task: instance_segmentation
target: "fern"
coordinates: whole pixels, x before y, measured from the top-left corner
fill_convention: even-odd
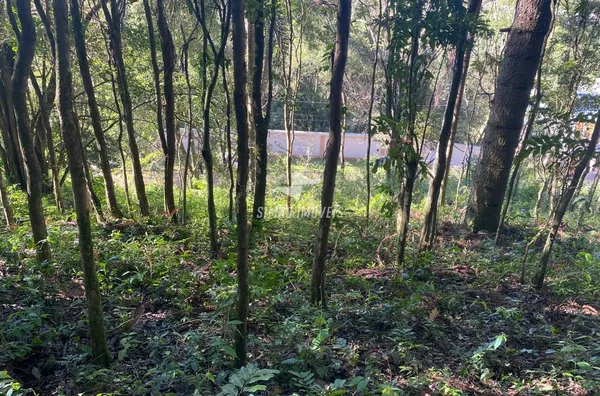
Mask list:
[[[217,396],[236,396],[241,395],[244,393],[251,393],[259,391],[265,391],[267,387],[259,382],[266,382],[280,372],[278,370],[270,369],[260,369],[255,365],[249,364],[246,366],[242,367],[230,376],[228,383],[221,388],[221,392]]]
[[[322,387],[315,382],[315,378],[313,373],[309,371],[304,372],[288,371],[292,376],[292,382],[298,389],[303,391],[310,395],[322,395],[324,392]]]

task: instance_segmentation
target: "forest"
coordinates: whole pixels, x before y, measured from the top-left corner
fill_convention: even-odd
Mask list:
[[[0,395],[598,395],[600,389],[600,0],[0,0]]]

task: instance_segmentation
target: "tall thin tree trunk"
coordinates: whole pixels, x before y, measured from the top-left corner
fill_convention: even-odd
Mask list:
[[[56,24],[57,65],[59,80],[59,103],[61,127],[69,164],[79,233],[79,247],[83,267],[85,291],[87,303],[91,345],[93,354],[97,363],[108,366],[110,358],[104,327],[103,311],[94,258],[93,245],[90,220],[87,204],[86,177],[84,168],[85,158],[74,111],[72,75],[70,62],[71,52],[70,54],[68,12],[66,0],[54,0],[54,13]]]
[[[15,221],[11,202],[4,179],[4,172],[0,168],[0,197],[2,205],[7,228],[10,230],[15,224]]]
[[[254,126],[256,151],[254,204],[252,218],[256,221],[263,220],[265,213],[268,155],[267,149],[268,123],[262,109],[262,86],[263,68],[265,47],[264,32],[265,28],[264,17],[264,0],[256,0],[251,3],[253,9],[251,14],[255,16],[253,23],[253,37],[249,37],[249,41],[253,40],[254,42],[252,47],[254,51],[252,58],[254,62],[252,69],[251,112]]]
[[[122,214],[118,206],[111,168],[105,136],[101,123],[101,118],[95,94],[94,86],[91,75],[87,58],[87,54],[84,31],[81,21],[81,14],[78,0],[71,0],[71,11],[73,23],[74,39],[83,86],[87,96],[90,113],[91,122],[97,145],[97,149],[100,159],[100,163],[105,184],[105,191],[108,208],[112,216],[116,218],[121,218]]]
[[[211,73],[210,80],[206,82],[206,74],[204,74],[205,86],[203,101],[203,140],[202,155],[205,161],[206,167],[208,206],[209,228],[211,252],[214,257],[219,253],[219,246],[217,225],[216,208],[214,198],[214,186],[213,157],[210,138],[210,120],[212,99],[224,53],[229,33],[229,29],[231,13],[231,8],[226,5],[222,13],[220,40],[218,47],[214,45],[212,38],[211,39],[206,19],[205,5],[203,1],[196,1],[196,16],[202,28],[204,37],[203,42],[204,55],[207,51],[207,40],[210,41],[210,46],[213,53],[213,63],[214,67]],[[202,73],[206,73],[206,69]]]
[[[595,152],[600,136],[600,113],[599,111],[595,126],[585,153],[575,168],[569,185],[564,194],[562,195],[554,213],[551,213],[552,219],[551,227],[544,246],[537,271],[532,280],[533,284],[538,288],[543,288],[545,277],[553,246],[564,216],[581,177]]]
[[[369,105],[367,116],[367,139],[366,162],[366,183],[367,191],[366,214],[366,220],[368,225],[370,218],[371,183],[371,168],[370,159],[373,133],[372,130],[372,118],[375,95],[375,86],[377,70],[379,58],[379,53],[381,33],[381,23],[378,22],[377,27],[377,31],[375,43],[375,58],[371,75],[371,81]],[[378,0],[379,8],[378,19],[382,19],[382,0]]]
[[[227,150],[227,167],[230,180],[229,194],[229,203],[228,212],[230,221],[233,221],[233,211],[234,201],[233,197],[235,185],[234,179],[232,150],[231,133],[231,101],[227,78],[227,70],[225,66],[223,69],[223,85],[225,93],[226,107],[226,128]]]
[[[54,145],[52,130],[50,123],[50,119],[46,105],[46,100],[33,73],[31,73],[30,80],[38,98],[40,109],[40,116],[43,127],[43,132],[45,133],[52,177],[53,191],[56,205],[59,212],[63,214],[64,208],[64,202],[62,198],[60,183],[60,178]]]
[[[406,246],[408,238],[408,234],[412,201],[413,199],[414,185],[416,181],[418,169],[418,160],[412,155],[405,154],[404,159],[397,162],[399,167],[403,163],[406,168],[404,172],[397,172],[400,174],[405,173],[402,189],[400,196],[399,211],[397,218],[398,242],[398,248],[396,262],[398,266],[404,264]],[[407,125],[408,133],[414,146],[417,139],[415,131],[416,116],[415,85],[416,64],[419,52],[420,28],[419,23],[415,25],[411,32],[411,45],[409,65],[408,89],[408,106]],[[413,17],[415,21],[421,18],[424,1],[418,1],[414,7],[414,13]]]
[[[237,134],[238,169],[236,187],[237,233],[237,265],[238,287],[237,318],[240,323],[236,326],[235,339],[235,347],[237,358],[236,362],[239,367],[245,365],[247,356],[247,322],[249,306],[248,261],[248,251],[249,247],[248,238],[247,209],[246,195],[249,171],[248,122],[246,90],[245,39],[245,27],[244,22],[245,0],[232,0],[233,50],[234,85],[234,105],[236,118]]]
[[[538,224],[541,210],[544,193],[546,191],[548,184],[548,180],[544,180],[541,185],[538,191],[537,197],[534,209],[534,214],[535,224]]]
[[[112,62],[109,58],[109,63],[111,84],[114,103],[117,111],[119,132],[117,140],[120,155],[122,163],[123,180],[126,199],[127,208],[130,214],[132,212],[127,170],[127,165],[125,152],[123,148],[123,141],[124,131],[122,119],[123,119],[117,91],[116,83],[112,67]]]
[[[19,48],[12,78],[12,85],[13,103],[19,135],[19,139],[27,177],[27,189],[29,214],[34,241],[36,245],[38,260],[49,260],[51,256],[50,246],[47,241],[47,231],[42,203],[42,176],[41,169],[36,156],[33,135],[31,130],[27,102],[27,83],[35,51],[36,37],[36,32],[31,13],[31,4],[29,0],[17,1],[17,9],[22,31],[19,38]]]
[[[337,29],[330,88],[329,111],[329,140],[327,146],[321,200],[321,210],[312,269],[311,292],[311,303],[326,306],[327,300],[325,285],[325,267],[328,249],[328,237],[333,214],[333,202],[338,162],[339,158],[342,134],[342,101],[343,79],[347,60],[351,13],[351,0],[339,0],[337,14]]]
[[[347,125],[347,105],[346,96],[342,91],[342,136],[340,154],[340,168],[344,171],[346,162],[345,155],[346,131]]]
[[[193,113],[192,90],[189,71],[189,46],[194,37],[198,24],[194,28],[191,33],[189,38],[185,38],[183,23],[181,27],[182,36],[184,36],[183,54],[184,61],[183,65],[186,83],[187,91],[188,119],[188,133],[187,144],[183,176],[183,185],[182,192],[183,196],[182,209],[183,214],[181,222],[185,224],[187,220],[187,187],[188,171],[190,164],[191,153],[193,149],[193,142],[194,138],[193,131]]]
[[[596,168],[596,173],[593,180],[589,190],[588,195],[585,200],[580,210],[580,215],[578,221],[578,229],[583,225],[583,221],[585,216],[590,210],[591,204],[597,189],[598,184],[600,180],[600,169]]]
[[[19,143],[18,134],[18,128],[14,110],[12,86],[11,80],[14,72],[15,53],[10,42],[5,41],[0,46],[0,104],[4,118],[4,122],[5,130],[3,130],[2,138],[6,152],[6,161],[8,166],[5,170],[9,182],[18,184],[21,189],[26,190],[26,179],[23,158]],[[9,4],[8,12],[13,13],[9,2],[0,1],[0,26],[6,26],[6,15],[4,6]]]
[[[165,162],[164,201],[165,211],[169,217],[173,222],[177,222],[177,212],[175,204],[174,191],[174,171],[176,151],[175,101],[173,82],[173,78],[175,66],[175,53],[173,41],[166,17],[165,13],[163,0],[157,0],[158,20],[158,24],[161,41],[162,56],[163,60],[165,107],[166,135],[166,140],[167,148]]]
[[[466,46],[464,56],[461,81],[452,118],[452,122],[450,132],[449,143],[447,147],[446,158],[446,171],[445,171],[440,194],[440,206],[444,206],[445,204],[448,181],[449,173],[450,175],[451,166],[456,134],[458,127],[463,100],[464,92],[466,86],[475,34],[473,32],[469,32],[467,38]],[[475,1],[477,9],[472,11],[475,16],[479,14],[481,7],[481,1]]]
[[[473,188],[473,196],[467,212],[468,221],[472,229],[476,231],[482,230],[490,232],[495,232],[499,223],[503,200],[512,164],[522,128],[529,97],[538,67],[543,47],[552,20],[551,0],[520,0],[517,5],[514,21],[508,36],[503,60],[501,64],[494,97],[491,107],[489,119],[485,128],[480,160]]]
[[[462,33],[462,36],[456,46],[451,84],[442,126],[440,131],[435,168],[435,172],[429,190],[425,208],[425,215],[420,237],[419,250],[422,251],[431,247],[435,235],[436,221],[438,206],[438,200],[440,195],[442,183],[446,173],[449,171],[447,160],[448,145],[454,145],[451,140],[452,130],[456,107],[461,93],[462,78],[467,76],[463,74],[463,68],[465,64],[465,52],[469,33],[465,27]],[[468,12],[469,16],[477,15],[481,5],[481,0],[470,0]],[[460,1],[454,7],[460,18],[464,15],[464,9]]]
[[[110,1],[111,6],[112,16],[107,5],[107,0],[101,0],[103,10],[109,29],[109,33],[111,48],[113,55],[113,59],[117,73],[117,77],[119,92],[123,108],[123,112],[133,167],[134,179],[140,212],[142,216],[146,217],[150,215],[150,211],[145,187],[140,159],[139,150],[135,134],[133,119],[133,109],[122,51],[121,32],[118,5],[116,1]]]

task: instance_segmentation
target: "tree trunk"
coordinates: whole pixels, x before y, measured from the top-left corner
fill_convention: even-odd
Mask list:
[[[91,122],[97,146],[97,150],[100,158],[100,164],[105,184],[105,191],[108,208],[112,216],[116,218],[121,218],[122,214],[118,206],[114,184],[105,136],[101,123],[101,118],[95,94],[94,86],[89,67],[85,42],[85,37],[78,0],[71,0],[71,10],[73,25],[74,39],[83,86],[87,96]]]
[[[346,138],[347,118],[347,105],[346,96],[342,91],[342,134],[340,154],[340,167],[343,173],[346,164],[345,153],[345,142]]]
[[[580,179],[594,154],[600,137],[600,111],[597,116],[596,123],[587,148],[582,158],[575,168],[569,187],[561,197],[554,213],[552,213],[552,223],[542,253],[537,271],[532,280],[533,284],[538,288],[543,288],[545,277],[553,246],[564,216],[568,208],[570,202],[574,194]]]
[[[337,170],[337,166],[339,159],[342,134],[342,102],[343,80],[347,60],[351,13],[351,0],[339,0],[337,14],[337,30],[330,87],[329,112],[329,140],[327,146],[321,200],[321,210],[312,269],[311,294],[311,303],[326,306],[327,300],[325,285],[325,266],[328,249],[328,238],[333,212],[333,202]]]
[[[228,172],[230,180],[229,194],[229,205],[228,207],[229,221],[233,221],[233,211],[234,201],[233,196],[235,185],[233,167],[232,145],[231,138],[231,102],[229,89],[227,79],[227,70],[228,69],[224,68],[223,73],[223,87],[225,92],[226,108],[226,125],[227,153],[227,164]]]
[[[212,38],[209,40],[210,34],[207,24],[204,2],[200,1],[199,7],[196,7],[196,16],[202,28],[204,37],[203,42],[203,50],[206,55],[206,50],[207,39],[210,43],[211,49],[213,53],[213,60],[214,68],[211,73],[210,80],[204,84],[203,113],[203,140],[202,155],[205,161],[206,166],[207,188],[211,252],[214,257],[219,253],[219,246],[217,225],[216,210],[214,199],[214,187],[213,156],[210,141],[210,120],[212,99],[224,53],[229,33],[229,28],[231,12],[231,8],[227,7],[223,12],[223,19],[221,22],[221,30],[219,46],[215,48]],[[204,75],[204,79],[206,82],[206,75]],[[206,66],[204,72],[206,74]]]
[[[124,131],[123,124],[122,120],[123,120],[121,109],[118,98],[116,84],[112,67],[112,62],[109,56],[109,62],[110,76],[113,100],[117,111],[119,132],[117,140],[118,144],[119,151],[122,163],[123,180],[126,199],[127,208],[130,214],[131,212],[131,200],[129,191],[129,187],[127,170],[127,166],[125,152],[123,148],[123,139]]]
[[[21,189],[26,189],[26,181],[23,158],[18,139],[18,129],[14,109],[11,79],[14,71],[14,66],[15,54],[12,48],[8,43],[3,43],[0,48],[0,97],[5,128],[6,129],[2,135],[8,166],[6,170],[8,181],[19,184]],[[4,23],[4,11],[0,5],[0,22]],[[2,6],[5,3],[0,0]]]
[[[50,118],[46,104],[46,100],[38,84],[35,76],[31,73],[30,77],[32,85],[37,94],[40,110],[40,119],[43,126],[43,131],[46,137],[46,140],[51,169],[52,177],[53,193],[55,198],[55,202],[59,213],[64,213],[64,204],[61,193],[60,180],[59,172],[54,145],[52,129],[50,123]]]
[[[548,180],[544,180],[538,191],[536,202],[534,209],[534,214],[535,224],[539,223],[539,218],[543,199],[545,190],[546,190],[548,184]]]
[[[12,85],[13,103],[19,135],[19,139],[26,172],[29,214],[33,236],[37,251],[38,259],[42,261],[51,259],[50,247],[47,241],[47,232],[42,202],[42,176],[41,169],[36,156],[33,136],[30,125],[27,101],[27,89],[28,79],[35,50],[36,32],[31,13],[31,4],[29,0],[17,1],[17,11],[21,23],[22,33],[19,39],[19,48],[12,78]]]
[[[150,215],[150,211],[146,193],[138,146],[136,139],[133,120],[133,112],[131,98],[126,73],[125,65],[123,60],[119,13],[116,1],[111,1],[112,16],[108,9],[107,0],[101,0],[103,10],[109,29],[109,35],[114,64],[116,68],[119,92],[123,108],[122,108],[125,121],[133,167],[134,179],[140,212],[142,216],[146,217]]]
[[[250,13],[255,16],[253,23],[253,30],[254,36],[248,40],[254,40],[253,51],[254,67],[251,68],[252,72],[251,114],[254,123],[256,150],[255,179],[254,203],[252,216],[253,220],[258,221],[262,220],[265,215],[265,209],[267,177],[268,155],[267,148],[268,126],[267,119],[264,117],[262,107],[262,83],[265,43],[264,36],[264,0],[256,0],[250,4],[255,9]]]
[[[396,260],[397,265],[403,265],[405,258],[405,253],[408,236],[409,224],[414,187],[417,176],[418,164],[415,162],[407,162],[406,167],[406,176],[404,182],[404,186],[400,198],[400,207],[397,221],[398,243],[398,250]]]
[[[0,169],[0,198],[2,203],[3,211],[6,223],[7,229],[11,230],[14,225],[15,225],[15,221],[11,203],[10,202],[10,198],[6,186],[2,169]]]
[[[165,211],[171,220],[176,223],[177,221],[177,213],[174,196],[174,181],[173,181],[176,150],[175,102],[173,83],[173,77],[175,66],[175,53],[173,41],[166,17],[165,13],[163,0],[157,0],[158,20],[158,24],[161,41],[161,45],[163,61],[164,77],[165,110],[166,132],[166,142],[167,148],[166,152],[165,165],[164,199]]]
[[[194,34],[196,31],[198,25],[196,25],[191,33],[189,38],[186,39],[184,34],[183,23],[181,26],[181,31],[184,38],[184,43],[182,51],[183,53],[183,67],[185,76],[187,92],[188,118],[188,143],[186,153],[182,184],[183,182],[183,192],[182,190],[183,200],[182,205],[183,215],[181,220],[182,224],[185,224],[187,220],[187,187],[188,171],[190,164],[191,153],[193,148],[193,141],[194,137],[193,132],[193,112],[192,91],[189,70],[189,45],[194,38]]]
[[[456,134],[458,127],[463,100],[464,93],[466,85],[475,35],[473,32],[469,32],[467,37],[466,46],[464,49],[464,56],[461,81],[452,118],[452,122],[450,132],[449,142],[446,153],[446,171],[445,171],[440,194],[440,206],[444,206],[445,204],[448,180],[450,172]],[[473,6],[477,7],[476,10],[468,10],[475,15],[479,15],[481,7],[481,1],[470,1],[469,8]]]
[[[451,139],[456,113],[457,103],[460,95],[462,100],[461,87],[464,91],[463,79],[467,76],[462,72],[465,65],[465,54],[469,33],[465,27],[462,36],[456,46],[451,84],[443,121],[440,132],[434,176],[429,188],[425,209],[424,221],[420,237],[419,250],[422,251],[431,247],[434,239],[438,206],[438,201],[440,194],[442,183],[449,169],[447,161],[447,157],[449,146],[453,146]],[[477,15],[481,5],[481,0],[470,0],[468,14],[470,16]],[[462,4],[460,3],[455,6],[460,19],[464,14],[464,10]]]
[[[156,99],[156,108],[155,106],[158,131],[159,138],[165,159],[166,159],[168,150],[166,136],[165,137],[162,108],[163,104],[160,83],[160,70],[158,65],[156,43],[153,20],[149,0],[143,0],[143,5],[145,14],[146,22],[148,26],[148,33],[152,67],[154,84]]]
[[[592,183],[585,201],[581,208],[579,217],[578,222],[578,229],[583,225],[583,221],[585,216],[590,210],[591,204],[595,194],[598,184],[600,180],[600,169],[596,166],[596,173]]]
[[[67,0],[54,0],[54,12],[56,24],[56,32],[57,62],[59,85],[59,103],[61,126],[65,146],[67,153],[79,233],[79,247],[83,266],[85,293],[87,301],[90,336],[93,355],[97,363],[108,366],[110,358],[104,327],[102,305],[95,264],[90,219],[87,204],[86,177],[84,168],[85,158],[74,111],[72,75],[70,62],[69,25],[68,19]]]
[[[231,5],[232,9],[233,41],[234,94],[234,104],[238,137],[237,142],[238,166],[236,189],[237,231],[237,265],[238,287],[237,319],[240,323],[237,326],[235,334],[235,348],[237,357],[236,364],[240,367],[245,365],[247,354],[247,321],[249,305],[248,260],[248,235],[246,195],[249,171],[248,123],[246,89],[245,40],[245,27],[244,22],[245,0],[232,0]]]
[[[276,19],[276,5],[273,1],[270,21],[266,64],[267,64],[268,75],[266,113],[263,115],[263,103],[262,99],[264,52],[265,48],[264,37],[265,24],[264,19],[265,9],[264,0],[259,0],[254,4],[256,16],[254,23],[254,61],[252,91],[252,115],[255,129],[256,157],[255,177],[256,181],[254,198],[253,215],[253,220],[263,220],[265,215],[268,159],[268,131],[273,91],[273,72],[272,68],[275,24]]]
[[[515,18],[507,39],[504,55],[496,85],[496,89],[484,135],[481,151],[481,158],[473,188],[473,198],[468,208],[467,217],[472,229],[476,231],[482,230],[495,233],[499,222],[501,208],[512,164],[522,128],[525,113],[539,63],[545,39],[551,23],[551,0],[522,0],[517,4]]]
[[[542,96],[541,88],[542,68],[543,57],[544,59],[545,48],[543,48],[537,74],[538,74],[535,101],[531,109],[523,136],[520,140],[523,145],[527,140],[532,132],[541,102]],[[513,192],[522,160],[518,160],[514,165],[514,169],[511,175],[508,185],[508,190],[506,194],[505,201],[502,210],[495,238],[495,244],[499,244],[498,243],[504,230],[504,225],[506,217],[512,198]]]
[[[377,31],[375,43],[375,58],[372,70],[371,77],[370,95],[368,112],[367,113],[367,139],[366,162],[366,185],[367,191],[366,214],[366,221],[368,226],[370,215],[371,185],[371,168],[370,159],[372,143],[372,138],[373,134],[372,129],[372,118],[375,95],[375,87],[377,70],[379,58],[379,53],[381,33],[381,24],[377,24]],[[378,0],[379,8],[378,18],[382,19],[382,0]]]

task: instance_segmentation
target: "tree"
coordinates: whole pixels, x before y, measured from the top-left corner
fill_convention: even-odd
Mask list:
[[[581,158],[574,170],[572,176],[569,186],[561,197],[556,208],[555,212],[551,214],[551,226],[545,242],[541,257],[539,262],[538,269],[532,280],[533,284],[538,288],[542,288],[544,284],[547,269],[554,243],[563,219],[582,175],[589,164],[591,159],[595,153],[600,136],[600,111],[597,115],[596,122],[588,144],[581,156]]]
[[[439,205],[443,206],[445,203],[446,194],[452,158],[454,147],[455,139],[458,128],[465,89],[467,81],[469,69],[471,61],[471,55],[474,43],[475,32],[471,30],[467,35],[467,40],[465,48],[461,81],[453,114],[449,142],[446,153],[446,172],[445,172],[441,188]],[[479,1],[479,8],[474,14],[478,15],[481,8],[481,1]]]
[[[267,184],[268,148],[267,141],[272,99],[273,85],[273,72],[272,68],[274,36],[276,9],[276,0],[272,0],[274,4],[271,8],[271,20],[269,32],[267,55],[268,85],[266,111],[263,115],[263,68],[265,48],[264,38],[265,24],[265,9],[264,0],[253,1],[255,18],[253,24],[254,38],[254,60],[252,90],[252,115],[254,123],[257,154],[255,174],[256,184],[255,188],[253,212],[253,220],[263,220],[265,213],[266,190]]]
[[[83,267],[85,291],[87,302],[90,337],[93,355],[97,363],[108,366],[110,358],[104,327],[103,311],[94,258],[93,244],[88,206],[88,197],[86,177],[84,166],[85,159],[83,153],[83,147],[78,129],[74,111],[72,72],[70,62],[71,54],[70,49],[68,13],[67,0],[54,0],[54,13],[56,33],[56,44],[59,96],[59,109],[61,129],[67,153],[79,233],[79,247]]]
[[[375,44],[375,57],[371,74],[369,106],[367,116],[367,126],[368,128],[367,133],[366,166],[366,183],[367,191],[366,214],[366,221],[369,222],[370,214],[371,190],[371,157],[372,137],[373,133],[376,129],[372,127],[374,100],[375,102],[375,89],[377,69],[379,61],[379,51],[381,38],[382,22],[381,20],[383,16],[382,8],[382,0],[378,0],[378,4],[379,8],[378,12],[377,29]]]
[[[122,48],[121,29],[120,24],[121,22],[120,13],[117,1],[110,1],[111,10],[108,9],[107,0],[100,0],[107,24],[113,61],[117,72],[118,89],[122,104],[123,116],[125,123],[133,166],[134,179],[140,212],[142,216],[150,216],[150,211],[145,186],[136,136],[134,126],[132,102],[126,73],[126,69],[123,57]]]
[[[234,106],[237,130],[237,147],[238,163],[236,187],[237,235],[237,265],[238,287],[237,318],[239,323],[236,327],[235,340],[236,364],[240,367],[245,365],[247,352],[247,321],[249,305],[248,264],[248,239],[247,206],[246,197],[249,172],[249,147],[246,87],[245,40],[245,23],[244,18],[245,0],[231,0],[231,15],[232,25],[234,89]]]
[[[15,222],[13,211],[6,185],[4,178],[4,173],[2,169],[0,169],[0,199],[2,204],[4,216],[6,223],[7,228],[10,229],[14,226]]]
[[[197,22],[189,36],[187,38],[182,23],[180,26],[184,42],[182,47],[183,59],[183,67],[185,78],[187,91],[188,121],[188,133],[187,146],[184,166],[182,196],[182,211],[183,213],[181,223],[185,224],[187,217],[187,187],[188,171],[190,163],[191,154],[193,149],[194,138],[193,129],[194,117],[193,113],[192,88],[190,80],[189,63],[189,48],[190,44],[195,38],[195,34],[199,25]],[[157,91],[159,88],[158,84]]]
[[[211,249],[213,256],[217,255],[219,248],[216,212],[216,208],[214,198],[214,180],[213,157],[210,138],[211,106],[215,87],[218,80],[219,70],[223,62],[224,54],[228,36],[232,10],[230,4],[225,0],[215,0],[215,6],[220,12],[221,19],[220,40],[218,46],[216,46],[209,30],[206,17],[206,11],[204,1],[195,0],[195,11],[196,17],[202,28],[204,37],[204,49],[203,58],[208,56],[206,46],[209,45],[213,56],[213,69],[208,82],[205,77],[203,101],[203,138],[202,155],[206,164],[208,208]],[[205,63],[203,73],[206,73],[207,68]]]
[[[105,184],[106,199],[109,211],[113,217],[118,218],[123,217],[118,205],[109,157],[109,152],[101,122],[101,118],[95,92],[94,85],[89,68],[84,29],[81,20],[81,14],[78,0],[71,0],[71,12],[73,23],[73,34],[82,81],[87,97],[92,127],[96,141],[98,151],[100,158],[100,163]]]
[[[164,75],[165,112],[166,130],[166,138],[164,196],[165,211],[173,222],[177,222],[177,213],[175,205],[173,178],[175,161],[176,147],[175,110],[175,98],[173,86],[173,77],[175,65],[175,54],[173,41],[166,17],[165,13],[163,0],[157,0],[158,20],[158,24],[161,41]],[[162,128],[161,124],[158,128]]]
[[[321,212],[312,267],[311,286],[311,303],[326,306],[325,275],[325,264],[328,247],[328,239],[333,213],[333,202],[338,162],[339,158],[342,134],[342,93],[344,76],[348,52],[351,12],[351,0],[340,0],[338,4],[337,19],[337,28],[330,88],[329,113],[329,140],[327,145],[321,197]]]
[[[3,145],[4,150],[2,157],[9,182],[17,183],[22,189],[26,189],[25,171],[22,153],[19,145],[17,124],[13,104],[13,97],[11,80],[14,72],[15,53],[9,40],[4,40],[0,46],[0,104],[3,128],[1,128]],[[4,4],[8,6],[6,10],[11,16],[12,12],[10,0],[9,2],[0,1],[0,26],[6,26],[5,13]]]
[[[27,100],[27,85],[35,50],[36,38],[36,31],[31,12],[31,0],[24,0],[16,2],[18,15],[21,25],[21,32],[17,32],[19,46],[11,83],[12,99],[22,155],[25,165],[29,214],[33,236],[39,260],[49,260],[51,256],[50,247],[47,241],[47,231],[42,203],[42,172],[35,151],[34,139],[30,124]],[[10,0],[7,6],[10,7]]]
[[[482,142],[481,157],[474,181],[472,196],[467,212],[467,220],[473,230],[495,232],[498,226],[503,199],[523,123],[524,117],[540,59],[545,38],[549,30],[551,19],[551,0],[520,0],[516,7],[515,17],[508,34],[504,56],[496,84],[496,88]]]
[[[454,145],[451,140],[456,108],[458,104],[461,86],[464,90],[463,79],[467,77],[463,72],[465,64],[465,54],[467,50],[469,29],[468,21],[464,20],[465,11],[461,1],[455,1],[453,5],[453,11],[457,16],[459,27],[458,40],[456,44],[451,83],[447,103],[439,136],[436,161],[434,168],[434,175],[429,188],[425,209],[425,215],[420,237],[419,250],[424,250],[431,246],[434,239],[439,197],[444,176],[449,170],[446,156],[449,144]],[[481,0],[469,0],[467,16],[472,17],[478,14],[481,4]]]

